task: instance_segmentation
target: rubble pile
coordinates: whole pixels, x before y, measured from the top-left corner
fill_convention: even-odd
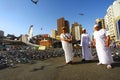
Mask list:
[[[63,49],[59,48],[59,50],[57,47],[56,49],[52,49],[42,50],[30,50],[32,49],[28,50],[21,50],[7,51],[1,51],[0,54],[0,69],[8,67],[15,67],[15,64],[21,63],[22,64],[28,63],[32,64],[36,62],[36,60],[43,60],[41,61],[51,58],[56,57],[60,57],[64,55]]]
[[[14,69],[16,63],[17,65],[18,63],[23,64],[29,63],[32,64],[36,63],[36,60],[40,60],[43,61],[47,59],[52,58],[64,56],[64,52],[62,48],[49,48],[51,49],[43,50],[36,50],[30,49],[26,50],[22,50],[6,51],[0,51],[0,69],[2,69],[8,67],[13,67]],[[111,48],[111,51],[114,61],[119,62],[120,60],[120,49],[116,48],[115,50],[115,48]],[[74,54],[74,57],[80,57],[82,56],[82,52],[81,48],[78,48],[73,50]],[[94,48],[92,49],[91,50],[92,54],[94,58],[97,58],[97,53],[95,48]]]

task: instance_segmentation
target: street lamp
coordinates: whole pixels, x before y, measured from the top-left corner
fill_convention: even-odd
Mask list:
[[[79,15],[83,16],[85,14],[83,13],[79,13]]]
[[[38,0],[30,0],[34,3],[37,4],[38,2]]]

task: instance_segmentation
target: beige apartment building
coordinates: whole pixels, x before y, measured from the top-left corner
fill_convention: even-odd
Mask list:
[[[107,10],[107,12],[104,18],[105,22],[105,28],[107,28],[110,35],[112,39],[116,41],[120,41],[120,0],[115,0],[112,5],[109,6]]]
[[[82,29],[82,25],[81,25],[76,22],[74,24],[73,22],[71,29],[71,33],[73,37],[74,40],[81,40]]]

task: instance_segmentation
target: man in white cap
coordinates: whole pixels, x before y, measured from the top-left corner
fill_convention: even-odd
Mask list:
[[[94,59],[92,57],[91,50],[90,46],[91,42],[89,34],[85,31],[87,30],[83,28],[82,31],[81,40],[81,44],[80,44],[82,47],[82,61],[90,60]]]
[[[100,29],[98,25],[96,23],[94,26],[94,31],[95,29],[93,36],[94,34],[94,42],[93,40],[94,44],[93,44],[96,48],[97,53],[99,62],[97,65],[106,64],[107,65],[107,69],[111,69],[112,68],[111,64],[113,63],[113,59],[111,55],[111,53],[109,47],[110,42],[109,44],[110,40],[110,36],[107,34],[105,29]]]

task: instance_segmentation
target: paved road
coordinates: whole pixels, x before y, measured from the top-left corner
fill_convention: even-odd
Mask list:
[[[98,66],[96,65],[97,61],[97,59],[92,61],[93,62],[89,62],[83,63],[81,62],[81,58],[79,57],[75,57],[74,60],[74,64],[70,65],[69,63],[69,65],[65,65],[64,57],[55,57],[57,58],[52,58],[42,61],[37,61],[37,63],[33,64],[17,64],[15,68],[8,68],[0,70],[0,80],[120,80],[120,63],[118,62],[113,64],[114,68],[109,70],[108,69],[107,70],[105,65]]]

